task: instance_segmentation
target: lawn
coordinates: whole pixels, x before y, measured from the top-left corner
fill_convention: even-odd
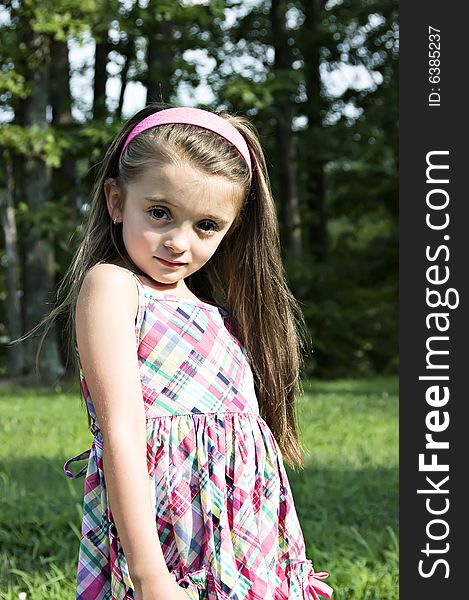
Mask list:
[[[396,377],[375,379],[326,382],[304,382],[304,396],[299,399],[300,437],[307,450],[304,470],[296,471],[287,468],[297,511],[306,540],[307,554],[317,571],[327,571],[331,574],[327,582],[335,589],[334,600],[398,600],[398,383]],[[46,393],[24,388],[0,390],[0,600],[75,600],[74,585],[82,505],[83,479],[71,480],[64,476],[62,466],[66,459],[88,448],[92,440],[77,390],[60,390]],[[83,462],[71,464],[74,472],[83,466]]]

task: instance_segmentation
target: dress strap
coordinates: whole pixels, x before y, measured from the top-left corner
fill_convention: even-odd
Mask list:
[[[72,462],[76,462],[88,459],[91,452],[91,448],[69,459],[65,462],[63,467],[65,474],[68,478],[72,478],[74,479],[85,475],[86,471],[87,471],[88,463],[77,473],[73,474],[67,466]]]
[[[92,448],[90,448],[73,457],[68,459],[64,464],[63,467],[65,474],[68,478],[77,478],[85,475],[87,470],[88,464],[84,465],[78,473],[74,474],[72,472],[68,467],[70,463],[75,462],[80,462],[83,460],[88,460],[91,452]],[[100,430],[96,422],[92,417],[92,421],[90,426],[90,430],[94,437]]]
[[[135,280],[139,288],[143,288],[143,285],[138,276],[131,270],[125,267],[121,267],[123,268],[131,274]]]

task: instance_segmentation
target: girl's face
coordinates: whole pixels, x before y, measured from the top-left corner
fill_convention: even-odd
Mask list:
[[[122,223],[124,244],[131,259],[138,267],[164,289],[186,289],[184,279],[202,267],[213,255],[238,214],[242,197],[240,189],[224,177],[206,175],[186,164],[178,165],[166,163],[148,169],[135,181],[127,186],[126,196],[123,210],[118,209],[119,189],[112,180],[106,181],[104,187],[110,217]]]

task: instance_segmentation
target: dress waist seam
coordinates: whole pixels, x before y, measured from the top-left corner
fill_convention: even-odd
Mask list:
[[[146,415],[146,422],[168,417],[190,416],[214,414],[218,415],[235,414],[240,414],[262,418],[259,412],[252,411],[207,411],[209,412],[184,413],[180,413],[172,415]],[[72,478],[77,478],[85,475],[87,468],[87,464],[76,474],[72,473],[69,468],[70,463],[89,459],[91,448],[67,460],[64,464],[63,468],[67,477]],[[97,425],[93,418],[89,429],[95,438],[97,434],[101,434],[101,430]]]
[[[230,410],[226,411],[212,410],[214,411],[180,413],[161,415],[145,415],[146,421],[156,420],[162,418],[174,417],[187,416],[198,416],[211,415],[215,414],[220,416],[234,414],[238,414],[254,416],[261,417],[260,413],[253,410],[251,411],[234,411]],[[101,431],[101,429],[96,425],[96,421],[93,419],[92,423],[89,429],[93,435]]]

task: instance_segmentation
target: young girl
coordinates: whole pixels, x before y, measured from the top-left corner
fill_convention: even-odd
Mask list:
[[[77,600],[200,600],[290,600],[330,598],[333,590],[322,581],[328,574],[315,572],[305,553],[305,545],[283,461],[302,466],[293,402],[299,387],[301,313],[286,284],[280,256],[277,219],[264,156],[254,128],[246,118],[192,108],[167,108],[151,104],[131,118],[114,140],[104,158],[91,205],[86,231],[68,274],[76,289],[71,293],[72,343],[76,349],[82,390],[94,439],[90,449],[68,460],[63,467],[68,478],[86,474],[77,575]],[[75,475],[68,469],[70,462],[88,459],[87,465]]]

